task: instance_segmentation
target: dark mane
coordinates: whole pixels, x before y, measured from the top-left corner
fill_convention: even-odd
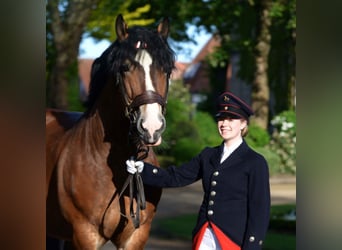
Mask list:
[[[117,40],[110,45],[102,54],[100,57],[95,60],[92,66],[90,88],[88,98],[86,105],[88,111],[91,109],[104,86],[110,79],[110,82],[117,82],[118,73],[122,70],[122,67],[128,59],[130,62],[134,62],[134,59],[139,49],[135,48],[138,41],[146,45],[145,49],[148,51],[152,58],[153,64],[157,67],[162,69],[169,76],[174,68],[175,58],[175,54],[165,39],[155,31],[141,27],[133,27],[128,30],[128,38],[122,41]]]

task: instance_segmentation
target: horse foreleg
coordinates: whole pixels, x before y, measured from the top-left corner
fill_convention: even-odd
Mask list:
[[[89,225],[88,223],[80,223],[79,225],[74,227],[73,236],[73,246],[74,246],[76,250],[98,250],[105,244],[106,240],[98,234],[98,232],[94,227],[93,225]]]
[[[135,230],[127,242],[126,247],[123,249],[128,250],[143,250],[147,242],[149,235],[151,225],[148,223],[146,223],[142,225],[141,224],[139,228]]]

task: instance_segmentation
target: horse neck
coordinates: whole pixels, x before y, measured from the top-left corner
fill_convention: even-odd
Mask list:
[[[71,131],[73,135],[77,138],[81,138],[82,144],[87,144],[85,145],[94,144],[99,144],[104,142],[105,131],[99,115],[96,111],[95,113],[94,113],[90,116],[83,117],[76,125]]]
[[[130,124],[128,119],[125,115],[125,108],[123,98],[119,89],[113,87],[113,84],[108,84],[108,86],[102,91],[101,95],[89,113],[87,118],[88,122],[100,124],[102,128],[103,137],[102,141],[110,143],[112,148],[123,148],[128,150],[129,134],[129,130]]]

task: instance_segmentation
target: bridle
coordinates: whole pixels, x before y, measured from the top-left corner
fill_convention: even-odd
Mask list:
[[[130,119],[131,124],[136,124],[137,120],[138,113],[137,113],[140,106],[145,104],[149,104],[156,103],[160,104],[162,108],[162,114],[165,115],[167,101],[168,91],[168,81],[171,75],[167,74],[166,81],[166,87],[164,95],[165,97],[154,91],[148,90],[139,95],[136,96],[133,100],[134,101],[130,101],[126,94],[123,82],[122,76],[118,73],[117,72],[116,80],[116,84],[120,86],[124,101],[125,105],[125,116]]]
[[[122,74],[118,73],[117,72],[116,79],[117,84],[121,85],[121,90],[123,94],[125,102],[126,108],[125,115],[130,119],[131,123],[136,123],[137,119],[137,110],[141,105],[154,103],[158,103],[161,105],[162,109],[162,113],[164,116],[165,112],[165,108],[167,100],[168,88],[168,81],[170,77],[170,73],[167,73],[166,78],[166,89],[164,94],[165,98],[156,92],[154,91],[148,90],[137,96],[136,96],[130,104],[127,96],[124,90],[123,83]],[[138,41],[135,45],[136,50],[137,49],[141,49],[145,50],[148,46],[146,42]],[[125,68],[127,67],[123,67],[121,68]]]
[[[130,119],[131,123],[135,124],[137,120],[137,114],[138,108],[142,105],[146,104],[157,103],[161,105],[162,109],[162,113],[164,116],[165,112],[166,99],[164,98],[159,94],[153,91],[149,90],[135,97],[131,104],[130,104],[126,106],[126,114],[129,119]]]

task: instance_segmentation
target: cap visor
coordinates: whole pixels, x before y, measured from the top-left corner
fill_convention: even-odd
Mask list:
[[[219,112],[221,113],[217,113],[215,117],[216,117],[216,119],[228,118],[235,119],[246,119],[241,115],[239,115],[227,112]]]

